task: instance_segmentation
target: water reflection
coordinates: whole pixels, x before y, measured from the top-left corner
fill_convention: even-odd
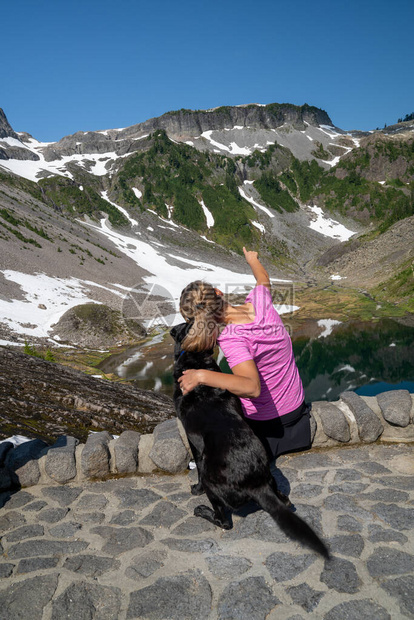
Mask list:
[[[389,319],[383,319],[376,322],[354,322],[337,326],[327,338],[299,338],[293,341],[294,353],[305,388],[306,398],[310,400],[335,400],[343,390],[354,390],[365,394],[365,389],[369,387],[370,396],[391,387],[402,387],[400,382],[408,382],[404,389],[409,389],[414,379],[414,328]]]
[[[351,389],[365,395],[374,395],[382,391],[399,388],[414,391],[414,328],[389,319],[385,319],[375,322],[354,322],[335,326],[331,334],[320,338],[321,330],[316,321],[308,321],[306,329],[294,329],[293,334],[293,345],[295,356],[304,385],[307,400],[336,400],[341,392]],[[125,379],[136,382],[137,387],[159,391],[172,397],[173,390],[173,344],[170,335],[164,332],[143,345],[130,348],[119,354],[112,355],[98,366],[104,373],[113,373]],[[225,359],[220,359],[220,367],[225,372],[229,370]]]
[[[137,387],[156,391],[172,396],[173,392],[173,379],[172,375],[173,363],[173,347],[172,340],[169,335],[164,333],[158,335],[143,345],[131,347],[118,354],[115,354],[106,359],[99,365],[99,369],[108,374],[115,374],[124,379],[136,382]]]

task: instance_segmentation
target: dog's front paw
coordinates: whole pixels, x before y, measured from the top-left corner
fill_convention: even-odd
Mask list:
[[[199,505],[195,507],[194,512],[194,516],[205,518],[211,517],[213,512],[212,509],[204,505]]]
[[[200,482],[191,486],[191,494],[195,495],[196,496],[201,495],[205,492],[201,483]]]

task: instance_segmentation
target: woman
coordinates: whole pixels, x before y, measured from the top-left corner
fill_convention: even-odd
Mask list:
[[[309,407],[304,403],[304,391],[294,357],[290,338],[272,302],[268,273],[261,264],[256,253],[243,248],[244,254],[256,280],[256,285],[241,306],[233,306],[225,302],[220,291],[201,281],[191,283],[181,293],[180,310],[186,321],[193,321],[193,325],[182,344],[185,350],[204,350],[213,348],[217,340],[234,374],[224,374],[201,369],[185,371],[179,381],[184,395],[200,384],[226,389],[240,397],[246,421],[264,445],[270,458],[274,459],[281,454],[311,448]]]

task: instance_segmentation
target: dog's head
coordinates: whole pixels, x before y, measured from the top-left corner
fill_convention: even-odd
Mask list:
[[[181,344],[188,332],[191,327],[192,323],[190,322],[188,323],[182,323],[178,325],[171,328],[170,333],[175,342],[174,351],[174,359],[178,359],[178,358],[183,350]]]
[[[182,323],[178,325],[171,328],[170,334],[173,338],[175,342],[174,353],[174,359],[177,360],[184,351],[182,347],[182,343],[184,339],[193,325],[193,321],[186,323]],[[212,348],[208,350],[202,351],[197,352],[193,350],[192,354],[195,355],[203,354],[212,355],[214,351]]]

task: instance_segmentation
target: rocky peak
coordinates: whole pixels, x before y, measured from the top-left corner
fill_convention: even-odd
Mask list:
[[[302,131],[309,126],[332,125],[332,121],[326,112],[320,109],[306,104],[302,106],[274,103],[267,105],[251,104],[240,106],[228,106],[205,110],[183,110],[169,112],[163,115],[120,130],[110,130],[91,132],[80,132],[63,138],[58,142],[42,150],[45,161],[52,161],[72,154],[102,153],[112,152],[119,156],[141,149],[143,145],[142,139],[157,130],[165,130],[168,136],[179,141],[201,137],[204,132],[211,131],[219,132],[233,130],[235,127],[268,132],[289,124],[294,129]],[[270,138],[267,134],[262,136],[265,146]],[[200,142],[197,148],[207,147]]]
[[[4,112],[0,107],[0,138],[4,138],[11,137],[19,140],[19,136],[15,133],[10,125]]]
[[[158,129],[164,129],[168,134],[192,137],[201,135],[204,131],[230,129],[236,126],[247,127],[258,129],[276,129],[287,122],[297,129],[304,129],[306,123],[317,126],[324,124],[329,125],[333,124],[327,113],[323,110],[306,104],[302,106],[296,106],[292,104],[280,104],[274,103],[267,105],[250,104],[242,106],[227,106],[206,110],[200,110],[196,111],[183,109],[175,112],[169,112],[161,116],[130,127],[120,132],[119,137],[127,137],[140,131],[148,133]]]

